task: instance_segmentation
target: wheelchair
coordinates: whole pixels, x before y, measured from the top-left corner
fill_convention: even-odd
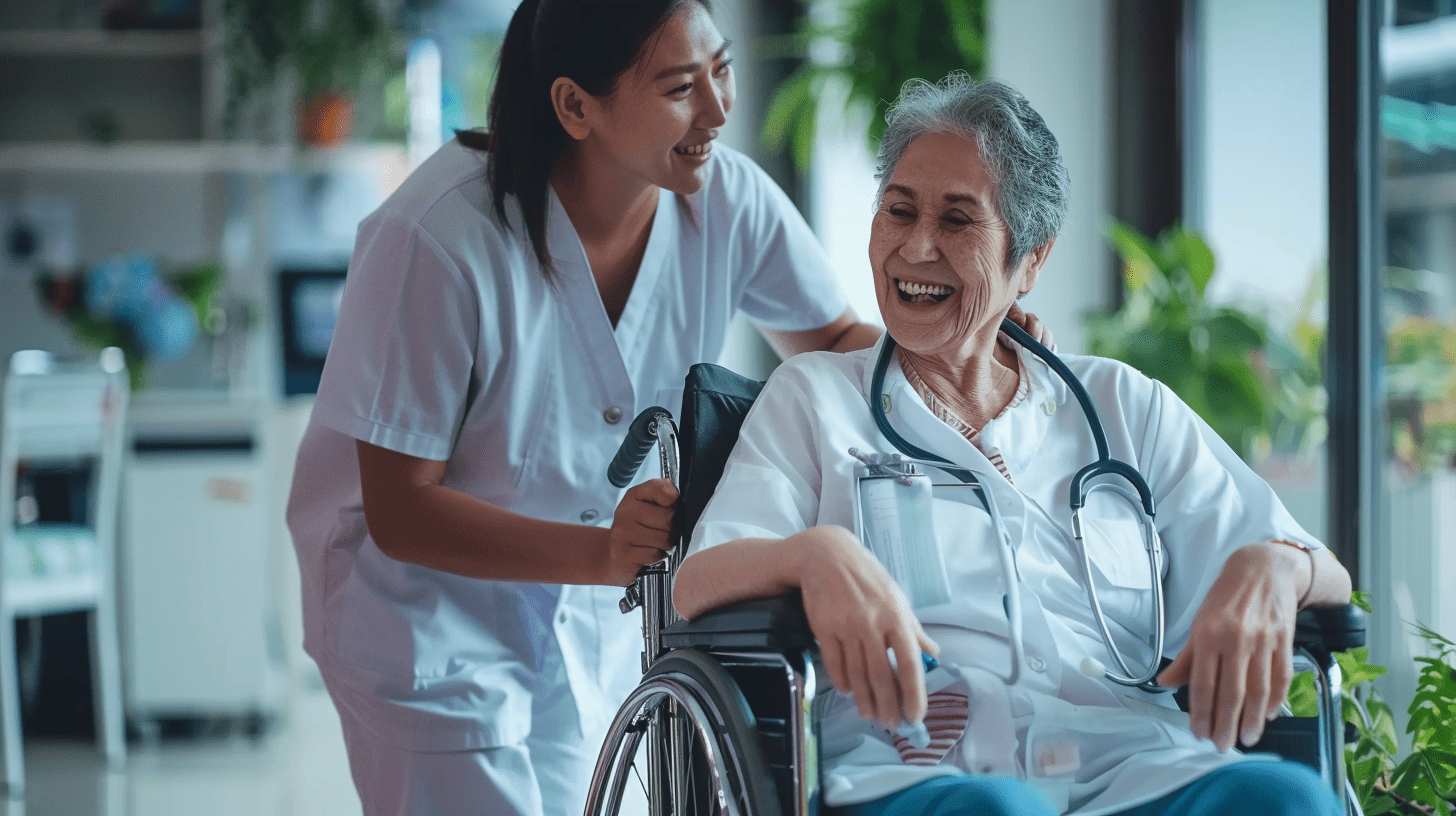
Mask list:
[[[674,521],[676,546],[665,560],[644,569],[619,605],[624,614],[641,607],[643,619],[642,681],[617,712],[599,753],[585,816],[615,816],[620,813],[648,816],[814,816],[820,810],[817,739],[811,715],[817,683],[814,665],[815,642],[797,595],[751,601],[724,607],[687,622],[674,613],[670,585],[698,519],[712,495],[745,416],[763,384],[712,364],[697,364],[686,376],[680,429],[667,409],[649,407],[635,418],[608,474],[616,486],[628,485],[655,444],[658,448],[662,474],[679,487],[680,498]],[[1365,620],[1362,609],[1348,605],[1306,609],[1299,614],[1295,640],[1294,671],[1313,673],[1320,714],[1313,718],[1282,716],[1268,723],[1262,741],[1246,750],[1272,752],[1313,766],[1332,787],[1349,815],[1360,816],[1359,804],[1345,776],[1343,743],[1352,737],[1343,723],[1340,668],[1331,654],[1364,644]]]

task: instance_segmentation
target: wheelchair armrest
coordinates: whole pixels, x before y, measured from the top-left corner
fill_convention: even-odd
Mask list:
[[[1294,646],[1303,647],[1312,651],[1339,652],[1364,645],[1366,632],[1366,612],[1353,604],[1308,607],[1298,613]]]
[[[681,621],[664,628],[661,638],[663,646],[670,648],[697,647],[730,649],[766,650],[788,652],[815,648],[816,643],[804,612],[800,594],[793,594],[741,602],[707,612],[690,621]]]

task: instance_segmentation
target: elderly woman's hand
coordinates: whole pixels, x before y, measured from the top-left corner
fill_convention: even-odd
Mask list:
[[[808,621],[819,642],[823,662],[835,687],[854,696],[860,715],[893,729],[903,720],[917,723],[926,717],[927,704],[921,651],[935,656],[940,648],[925,634],[897,583],[852,533],[840,526],[813,527],[789,539],[804,553],[799,583]],[[888,654],[892,649],[898,669],[892,667]]]
[[[1190,726],[1196,737],[1212,739],[1221,751],[1232,747],[1237,737],[1247,746],[1259,741],[1266,721],[1276,715],[1285,698],[1292,675],[1291,651],[1299,598],[1313,578],[1305,554],[1293,546],[1271,541],[1240,548],[1229,558],[1196,615],[1187,646],[1156,679],[1167,688],[1189,684]]]

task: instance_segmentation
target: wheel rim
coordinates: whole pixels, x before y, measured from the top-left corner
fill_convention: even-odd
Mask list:
[[[736,780],[740,792],[753,782],[744,771],[741,761],[711,728],[710,723],[722,724],[725,718],[694,678],[678,672],[666,672],[647,679],[631,694],[612,723],[598,761],[596,779],[607,782],[589,792],[587,816],[606,816],[620,813],[628,783],[635,777],[646,786],[651,775],[642,756],[643,739],[652,727],[663,727],[662,719],[691,724],[689,751],[702,763],[703,779],[690,771],[673,789],[671,779],[665,795],[687,793],[663,811],[677,814],[692,813],[699,801],[696,796],[707,792],[710,812],[730,816],[752,816],[733,794],[734,788],[728,780]],[[699,791],[699,782],[708,784],[708,791]]]

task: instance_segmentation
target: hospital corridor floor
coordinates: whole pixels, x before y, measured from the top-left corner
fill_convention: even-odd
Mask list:
[[[317,675],[295,679],[285,713],[256,739],[238,731],[192,736],[165,735],[151,741],[130,740],[124,765],[110,770],[91,739],[25,737],[26,789],[23,798],[0,799],[0,816],[360,816],[361,808],[350,779],[338,717]],[[622,816],[645,816],[646,808],[629,790]]]
[[[360,816],[360,806],[350,780],[338,718],[318,679],[297,679],[285,712],[257,738],[238,733],[179,736],[164,735],[156,740],[129,742],[125,764],[110,770],[91,740],[27,737],[25,741],[26,787],[24,798],[6,798],[0,816],[342,816]]]

